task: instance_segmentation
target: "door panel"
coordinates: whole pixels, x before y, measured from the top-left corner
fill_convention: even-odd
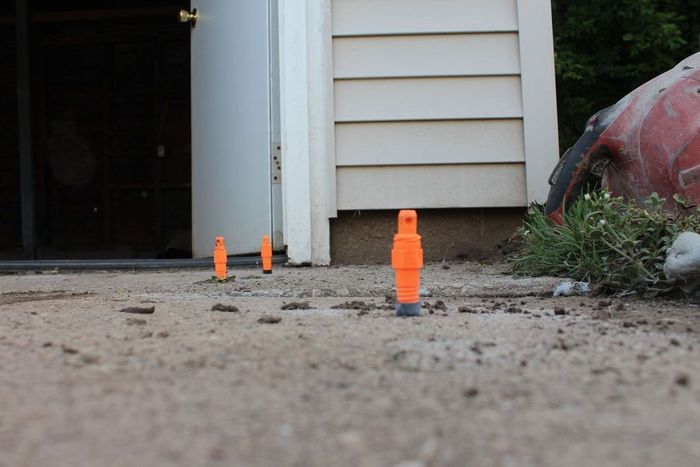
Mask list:
[[[191,34],[192,110],[192,201],[193,253],[195,257],[211,256],[214,238],[219,235],[225,236],[229,255],[259,252],[260,237],[271,234],[270,126],[269,5],[265,0],[192,0],[191,7],[197,9],[198,17]]]

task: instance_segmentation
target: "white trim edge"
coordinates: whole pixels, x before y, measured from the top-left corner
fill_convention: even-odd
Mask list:
[[[518,13],[524,124],[527,188],[528,203],[545,201],[549,190],[548,178],[558,159],[559,153],[555,73],[554,62],[551,0],[517,0]]]
[[[287,252],[290,264],[301,264],[326,265],[330,263],[330,229],[329,218],[336,216],[335,171],[335,155],[333,105],[331,14],[331,0],[280,0],[279,14],[280,28],[280,65],[283,203],[284,209],[284,237],[287,244]]]

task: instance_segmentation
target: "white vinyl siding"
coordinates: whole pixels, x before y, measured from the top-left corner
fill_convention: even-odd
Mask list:
[[[371,209],[526,206],[528,202],[542,198],[542,185],[546,186],[546,174],[539,173],[556,161],[557,149],[549,135],[556,134],[556,115],[548,98],[554,91],[553,77],[544,80],[550,72],[551,52],[534,51],[534,60],[524,48],[518,24],[524,2],[541,14],[551,3],[547,0],[332,0],[333,94],[334,105],[337,208],[341,210]],[[541,32],[536,30],[535,12],[526,14],[531,29],[526,37],[540,48],[551,40],[551,24]],[[538,127],[538,120],[551,111],[554,116],[554,127],[546,117],[547,128]],[[545,108],[524,107],[524,102],[534,102],[542,95]],[[534,76],[527,81],[530,88],[524,89],[524,69]],[[537,170],[525,171],[531,157]],[[531,115],[539,114],[526,125],[528,108]],[[538,131],[547,137],[530,136]],[[527,144],[531,141],[541,140],[542,144]]]
[[[339,168],[337,173],[338,193],[338,202],[340,209],[352,210],[375,209],[429,208],[474,207],[498,207],[519,205],[526,196],[525,175],[521,164],[481,164],[473,165],[346,167]]]
[[[469,76],[520,75],[520,53],[517,33],[499,33],[497,34],[467,34],[355,37],[344,37],[333,39],[334,75],[336,79],[444,76]]]
[[[519,77],[462,77],[460,78],[428,78],[356,80],[340,80],[335,82],[335,117],[337,122],[412,120],[469,119],[500,118],[522,118],[522,97]]]
[[[524,143],[522,119],[509,120],[472,120],[397,122],[347,123],[336,124],[336,161],[338,167],[381,165],[425,165],[426,155],[430,155],[430,164],[463,164],[524,162]]]
[[[514,0],[333,0],[333,36],[425,34],[438,33],[487,32],[517,31],[518,24],[516,4]]]

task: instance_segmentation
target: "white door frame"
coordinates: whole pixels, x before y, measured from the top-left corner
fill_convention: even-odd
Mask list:
[[[284,237],[290,264],[326,265],[330,263],[330,218],[337,216],[336,200],[332,34],[331,0],[279,0],[280,80],[282,155],[282,174]]]

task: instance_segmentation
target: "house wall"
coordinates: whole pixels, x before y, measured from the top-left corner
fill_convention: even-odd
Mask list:
[[[529,201],[542,200],[546,194],[548,170],[557,160],[556,117],[549,0],[332,0],[332,40],[337,210],[420,208],[481,208],[526,206]]]
[[[515,226],[528,202],[544,200],[548,191],[547,178],[558,157],[558,150],[551,15],[551,0],[280,0],[282,155],[282,187],[284,199],[284,233],[290,264],[325,264],[333,261],[364,261],[352,252],[342,252],[347,243],[364,252],[353,230],[364,228],[354,220],[372,210],[372,222],[393,225],[397,208],[426,208],[439,227],[441,214],[457,220],[460,210],[471,219],[493,217],[501,225]],[[459,243],[469,229],[451,229],[461,256],[489,245]],[[487,228],[477,241],[496,242],[510,234],[511,228],[502,228],[496,236]]]

